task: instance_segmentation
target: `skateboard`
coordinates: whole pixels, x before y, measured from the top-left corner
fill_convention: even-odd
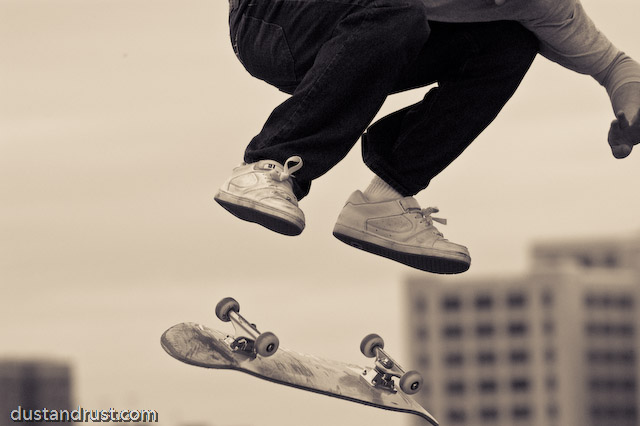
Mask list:
[[[270,332],[260,333],[255,324],[248,322],[239,312],[240,308],[238,302],[232,298],[224,298],[216,305],[215,313],[220,320],[233,323],[235,335],[218,331],[196,323],[181,323],[170,328],[161,336],[161,345],[170,356],[184,363],[206,368],[237,370],[268,381],[362,404],[388,410],[413,414],[422,418],[435,426],[439,425],[436,419],[410,396],[418,392],[422,386],[423,380],[417,371],[406,371],[385,352],[383,339],[377,334],[367,335],[361,342],[360,349],[365,356],[373,359],[373,367],[363,367],[353,364],[319,358],[280,347],[278,337]]]

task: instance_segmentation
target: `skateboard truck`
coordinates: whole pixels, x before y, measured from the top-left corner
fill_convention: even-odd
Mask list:
[[[423,383],[423,379],[420,373],[414,370],[405,372],[403,368],[384,351],[384,341],[378,334],[369,334],[363,338],[360,347],[361,352],[367,357],[371,358],[375,358],[375,367],[371,370],[363,370],[362,375],[372,386],[386,389],[392,392],[397,392],[394,380],[394,377],[400,377],[399,386],[402,391],[407,394],[416,394],[421,388]]]
[[[271,332],[260,333],[255,325],[251,323],[239,314],[240,307],[238,302],[234,299],[230,297],[226,297],[217,304],[215,310],[216,315],[222,322],[231,322],[235,330],[235,335],[230,343],[231,349],[255,356],[257,354],[266,357],[273,355],[277,351],[279,344],[279,340],[276,335]]]

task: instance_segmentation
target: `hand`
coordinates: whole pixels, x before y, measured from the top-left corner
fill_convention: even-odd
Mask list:
[[[613,156],[618,159],[627,157],[631,152],[634,145],[640,143],[640,108],[630,124],[623,112],[617,113],[617,119],[612,122],[610,128],[608,136],[608,141],[612,151]]]

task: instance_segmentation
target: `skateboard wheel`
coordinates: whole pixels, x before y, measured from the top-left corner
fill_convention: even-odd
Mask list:
[[[219,302],[216,306],[215,311],[216,315],[221,321],[226,322],[230,321],[229,315],[230,311],[239,312],[240,308],[239,303],[234,299],[230,297],[226,297]]]
[[[372,358],[376,357],[376,353],[375,348],[378,347],[383,350],[384,346],[384,340],[377,334],[373,333],[368,335],[364,337],[360,345],[360,349],[363,354],[368,358]]]
[[[400,379],[399,385],[401,390],[405,393],[410,395],[418,392],[422,387],[423,383],[423,379],[420,373],[414,370],[405,373]]]
[[[271,332],[264,332],[258,336],[255,342],[255,349],[258,354],[264,357],[272,356],[277,350],[279,346],[279,340],[276,335]]]

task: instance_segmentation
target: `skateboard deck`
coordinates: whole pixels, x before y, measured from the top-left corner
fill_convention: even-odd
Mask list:
[[[368,379],[375,375],[373,369],[342,362],[323,359],[310,355],[303,354],[280,347],[273,355],[267,357],[235,351],[229,347],[234,338],[228,334],[194,323],[181,323],[170,328],[161,336],[161,345],[168,354],[184,363],[206,368],[237,370],[268,381],[387,410],[415,414],[435,426],[439,425],[434,417],[411,397],[399,390],[382,389],[372,385]]]

